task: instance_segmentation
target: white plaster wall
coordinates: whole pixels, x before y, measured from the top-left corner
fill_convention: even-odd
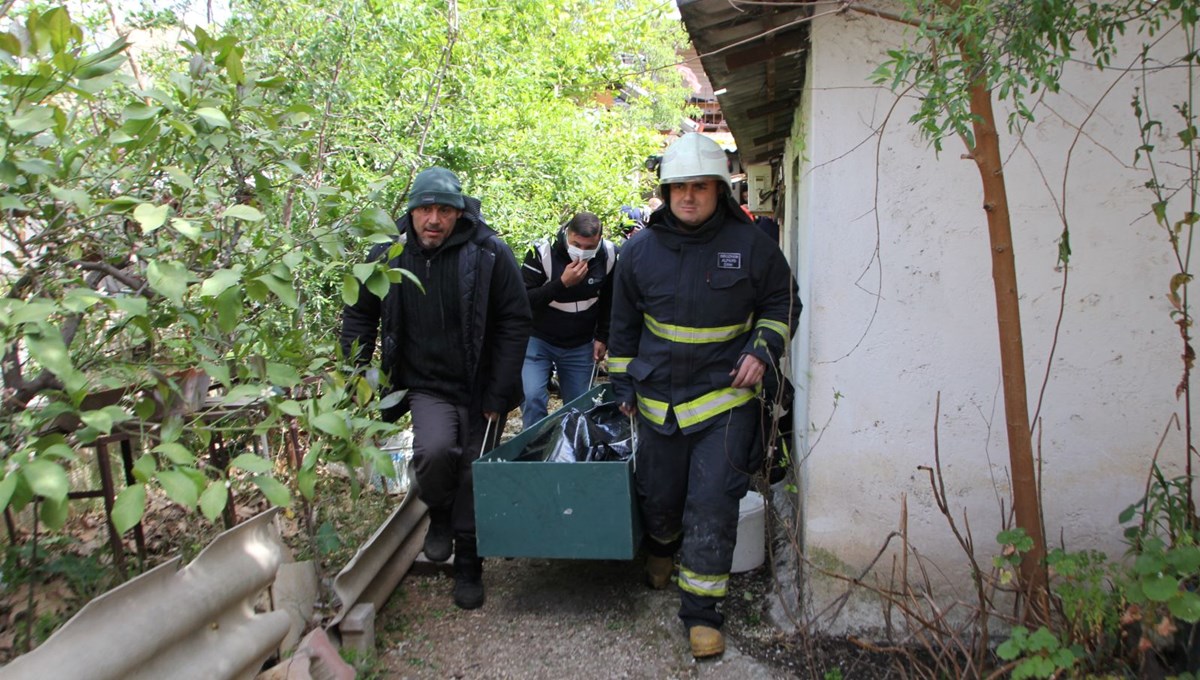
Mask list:
[[[938,417],[941,462],[951,507],[960,525],[965,512],[983,563],[990,564],[1002,506],[1009,509],[1008,464],[990,256],[979,175],[957,138],[947,139],[940,157],[907,121],[916,106],[888,90],[871,85],[869,76],[887,48],[903,42],[902,28],[885,20],[851,14],[820,19],[813,24],[808,83],[790,148],[785,247],[797,267],[806,311],[794,352],[802,422],[810,422],[800,488],[805,552],[814,563],[854,574],[866,567],[899,522],[902,496],[907,496],[909,541],[921,552],[942,594],[969,592],[967,562],[934,503],[927,474],[917,469],[934,463],[934,420]],[[1115,558],[1123,552],[1117,514],[1140,497],[1152,456],[1172,416],[1184,414],[1174,392],[1181,375],[1180,344],[1165,295],[1174,266],[1165,232],[1147,215],[1153,199],[1141,186],[1148,176],[1130,167],[1138,129],[1129,104],[1137,82],[1125,76],[1102,101],[1071,156],[1065,197],[1073,248],[1062,327],[1040,416],[1047,534],[1055,542],[1061,533],[1069,548],[1097,547]],[[1059,94],[1045,98],[1021,147],[1012,134],[1002,134],[1020,288],[1030,410],[1036,409],[1063,291],[1063,274],[1056,266],[1065,161],[1077,128],[1119,74],[1072,66]],[[826,629],[863,629],[881,623],[880,607],[869,599],[856,599],[835,619],[820,622]],[[820,613],[846,586],[808,571],[804,593],[810,613]],[[1182,438],[1173,428],[1159,458],[1177,474],[1183,464]],[[1167,119],[1172,92],[1160,79],[1158,116]],[[885,578],[892,565],[890,552],[877,572]],[[1127,50],[1115,62],[1129,63],[1137,50]]]

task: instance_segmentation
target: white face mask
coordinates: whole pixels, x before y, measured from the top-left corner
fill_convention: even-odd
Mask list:
[[[599,250],[599,247],[589,250],[584,250],[568,244],[567,249],[568,254],[572,261],[579,260],[586,261],[594,258],[597,254]]]

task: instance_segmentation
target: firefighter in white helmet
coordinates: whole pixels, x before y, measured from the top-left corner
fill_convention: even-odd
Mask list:
[[[637,415],[638,443],[636,485],[646,535],[646,577],[651,588],[668,587],[678,552],[679,567],[676,581],[681,592],[680,617],[688,629],[692,654],[697,658],[717,656],[724,652],[723,617],[716,607],[725,594],[735,544],[739,504],[762,461],[761,446],[754,446],[761,408],[758,398],[765,372],[775,370],[795,328],[801,308],[794,279],[778,246],[753,226],[732,197],[729,168],[724,151],[712,139],[689,132],[666,149],[660,168],[660,188],[666,205],[652,213],[647,226],[625,243],[616,273],[608,364],[615,395],[626,415]]]

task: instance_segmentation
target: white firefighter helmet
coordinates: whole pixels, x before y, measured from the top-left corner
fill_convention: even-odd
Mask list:
[[[683,135],[665,150],[660,167],[660,184],[667,185],[672,183],[711,179],[720,179],[732,193],[732,184],[726,154],[717,142],[701,134],[692,132]]]

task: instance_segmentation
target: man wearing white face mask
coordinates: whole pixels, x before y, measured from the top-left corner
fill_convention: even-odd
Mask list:
[[[524,427],[528,428],[547,415],[548,383],[552,369],[558,373],[561,396],[565,404],[587,391],[595,363],[606,355],[611,306],[612,274],[616,259],[616,250],[613,244],[604,238],[599,218],[591,212],[579,212],[553,238],[540,240],[526,255],[522,271],[534,318],[533,333],[526,350],[522,376],[524,391],[522,418]]]

